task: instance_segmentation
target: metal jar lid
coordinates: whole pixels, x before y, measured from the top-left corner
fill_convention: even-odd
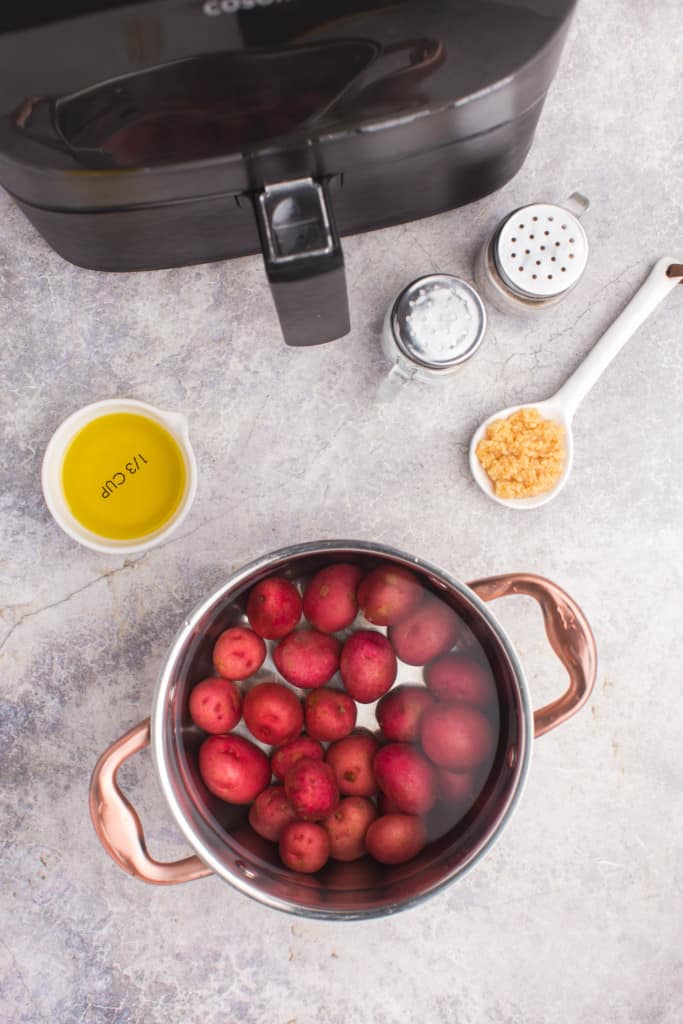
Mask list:
[[[486,326],[486,312],[478,293],[464,281],[449,274],[434,274],[422,277],[409,284],[398,296],[391,312],[391,327],[397,345],[407,358],[432,370],[447,370],[464,362],[472,356],[482,342]]]
[[[584,229],[576,216],[564,207],[545,203],[535,203],[519,209],[510,214],[501,225],[494,240],[493,255],[496,268],[504,284],[516,295],[536,301],[554,298],[570,290],[581,279],[588,257],[588,242]]]

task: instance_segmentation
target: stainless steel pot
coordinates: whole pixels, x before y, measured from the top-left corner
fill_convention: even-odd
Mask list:
[[[437,567],[392,548],[358,541],[327,541],[294,546],[268,555],[238,571],[196,608],[183,625],[169,651],[160,674],[151,716],[114,743],[102,756],[94,769],[90,792],[90,810],[96,831],[107,852],[128,873],[149,883],[168,884],[189,881],[215,872],[242,892],[271,907],[306,916],[333,919],[367,918],[395,912],[421,901],[463,875],[495,844],[518,802],[528,770],[533,738],[554,728],[575,713],[588,700],[596,675],[596,649],[591,629],[577,604],[554,583],[530,574],[515,573],[463,584]],[[188,695],[193,685],[211,672],[211,652],[217,635],[229,623],[244,621],[245,595],[258,580],[275,572],[301,582],[324,565],[344,559],[368,569],[387,562],[411,568],[427,587],[449,603],[466,622],[486,652],[495,675],[500,704],[500,735],[492,770],[474,807],[448,834],[433,842],[412,862],[387,869],[368,858],[348,864],[330,862],[316,877],[288,872],[279,861],[274,845],[259,838],[247,825],[245,809],[225,804],[208,794],[197,772],[197,751],[203,737],[188,718]],[[549,642],[567,670],[570,680],[565,694],[534,713],[524,673],[512,643],[486,604],[492,599],[513,594],[532,596],[541,606]],[[175,820],[197,855],[172,863],[160,863],[149,856],[140,819],[117,785],[116,774],[123,762],[150,743],[162,788]],[[397,682],[409,675],[414,681],[415,669],[406,669]]]

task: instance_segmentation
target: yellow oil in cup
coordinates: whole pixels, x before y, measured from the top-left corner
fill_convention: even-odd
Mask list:
[[[103,553],[130,554],[148,550],[167,538],[186,519],[194,500],[197,487],[197,467],[189,436],[187,419],[182,413],[161,409],[136,399],[114,398],[98,401],[76,410],[59,425],[46,446],[41,469],[41,483],[46,504],[55,521],[68,536],[84,546]]]
[[[103,415],[86,424],[72,439],[64,455],[61,477],[64,498],[74,518],[89,531],[109,540],[123,541],[140,539],[158,531],[171,519],[183,500],[187,484],[187,472],[183,452],[171,433],[155,420],[136,413],[119,412]]]

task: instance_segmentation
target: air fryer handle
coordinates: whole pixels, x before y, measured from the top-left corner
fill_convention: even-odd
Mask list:
[[[308,177],[267,186],[254,195],[254,206],[267,274],[285,342],[293,346],[308,346],[330,341],[346,334],[350,328],[348,302],[342,249],[334,222],[326,183]]]

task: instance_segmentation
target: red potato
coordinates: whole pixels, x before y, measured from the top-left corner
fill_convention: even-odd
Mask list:
[[[496,688],[490,668],[469,656],[458,653],[451,653],[439,658],[427,666],[424,673],[427,686],[436,697],[442,700],[461,702],[485,709],[493,707],[496,703],[497,697]]]
[[[218,673],[228,679],[235,680],[242,680],[246,679],[260,668],[266,658],[266,649],[263,639],[252,630],[245,627],[233,627],[221,633],[217,640],[213,650],[213,663]]]
[[[343,795],[364,796],[371,796],[377,792],[377,785],[373,770],[373,760],[380,745],[377,739],[368,731],[358,731],[334,743],[328,748],[325,758],[334,771],[339,790]]]
[[[214,677],[209,677],[196,685],[191,692],[189,700],[189,712],[193,722],[200,728],[211,734],[225,734],[235,727],[240,720],[242,709],[242,695],[235,683],[227,679]]]
[[[410,665],[424,665],[450,650],[458,639],[460,632],[460,620],[456,613],[442,601],[432,597],[427,599],[408,617],[389,629],[388,637],[398,657],[404,662]]]
[[[285,825],[280,835],[279,848],[280,857],[285,865],[292,870],[304,873],[313,873],[321,869],[328,860],[330,843],[327,831],[320,825],[303,821],[296,821]]]
[[[306,731],[311,737],[321,741],[336,741],[350,734],[356,724],[357,710],[356,704],[349,695],[341,691],[327,688],[319,688],[308,693],[304,700],[304,718]]]
[[[385,694],[391,687],[396,678],[397,670],[396,656],[389,641],[378,631],[360,630],[351,635],[342,648],[339,668],[346,690],[354,700],[360,703],[372,703]]]
[[[423,714],[421,725],[421,742],[426,755],[436,764],[451,771],[467,771],[485,762],[493,756],[495,738],[493,728],[484,714],[476,708],[460,703],[437,703]]]
[[[336,564],[324,568],[314,576],[306,588],[303,598],[303,613],[313,627],[324,633],[332,633],[346,628],[352,623],[358,613],[358,602],[356,596],[356,589],[363,573],[358,567],[350,564]]]
[[[426,814],[436,802],[436,776],[432,766],[417,748],[407,743],[390,743],[378,751],[374,758],[373,767],[376,780],[379,787],[400,811],[409,814]]]
[[[296,813],[287,799],[283,785],[272,785],[259,793],[249,811],[248,819],[251,826],[258,835],[270,841],[277,842],[284,826],[297,819]]]
[[[253,630],[262,638],[275,640],[283,638],[295,628],[301,618],[302,608],[301,598],[295,586],[284,578],[273,576],[259,582],[250,591],[247,603],[247,616]]]
[[[340,642],[333,636],[321,633],[313,629],[300,629],[284,638],[274,649],[273,656],[276,667],[286,680],[295,686],[311,689],[325,685],[335,673],[339,665]]]
[[[424,686],[402,685],[394,688],[381,699],[376,710],[376,717],[384,735],[388,740],[414,742],[419,738],[420,719],[425,709],[434,703],[434,698]]]
[[[427,840],[426,827],[419,817],[408,814],[399,813],[385,815],[376,819],[369,827],[365,838],[366,850],[379,862],[390,865],[403,863],[413,858],[422,850]]]
[[[438,796],[444,803],[462,805],[471,805],[480,789],[478,774],[473,771],[453,772],[446,769],[438,769],[436,775]]]
[[[199,751],[199,770],[202,778],[209,791],[221,799],[234,804],[248,804],[269,784],[271,777],[270,763],[266,755],[252,743],[239,735],[209,736],[202,744]]]
[[[244,719],[249,730],[255,738],[262,742],[272,744],[280,744],[288,742],[298,736],[303,726],[303,711],[300,700],[293,691],[281,683],[266,682],[257,685],[248,691],[244,699],[243,709]]]
[[[446,835],[461,822],[469,809],[467,804],[439,802],[431,812],[423,819],[429,842],[437,840]]]
[[[443,768],[436,768],[438,802],[425,820],[428,834],[430,840],[443,836],[459,823],[470,812],[483,788],[486,773],[479,769],[461,772],[453,772]]]
[[[277,747],[271,754],[271,763],[274,775],[280,780],[284,780],[289,768],[303,757],[324,761],[325,752],[320,742],[308,736],[302,735]]]
[[[339,802],[339,792],[334,772],[328,764],[311,758],[300,758],[287,772],[284,783],[286,795],[299,818],[308,821],[319,821],[325,819],[336,807]]]
[[[337,891],[345,890],[348,892],[352,890],[372,890],[382,885],[385,875],[385,868],[368,855],[352,862],[335,862],[331,878],[331,883]]]
[[[394,625],[409,615],[420,604],[426,592],[414,574],[398,566],[382,566],[370,573],[358,588],[358,602],[366,619],[376,625],[383,626]]]
[[[392,813],[401,813],[400,808],[391,800],[384,793],[380,792],[377,798],[377,806],[379,815],[384,815]]]
[[[365,835],[369,826],[377,816],[377,809],[371,800],[363,797],[347,797],[341,800],[337,808],[323,823],[330,840],[330,856],[336,860],[345,862],[354,861],[365,854]]]

